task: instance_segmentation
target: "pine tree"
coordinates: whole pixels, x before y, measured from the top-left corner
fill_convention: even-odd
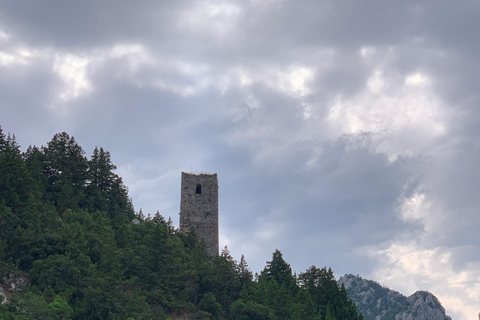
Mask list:
[[[218,278],[217,292],[216,295],[218,301],[222,306],[226,313],[230,306],[235,300],[239,298],[240,292],[242,289],[242,284],[240,280],[240,275],[236,261],[234,260],[229,251],[227,246],[225,246],[221,253],[222,254],[214,259],[214,270]]]
[[[292,289],[296,286],[296,282],[294,277],[292,274],[292,270],[289,264],[285,262],[282,256],[282,253],[277,249],[273,254],[272,260],[267,262],[267,266],[265,268],[262,272],[262,276],[266,277],[270,279],[274,279],[277,283],[277,284],[282,285],[288,288]]]
[[[47,180],[47,191],[50,195],[52,200],[55,205],[60,205],[56,210],[61,213],[68,208],[76,209],[83,196],[85,185],[87,178],[87,159],[82,155],[86,152],[77,144],[74,138],[64,132],[56,134],[43,150],[45,157],[45,166],[44,170]]]
[[[122,223],[131,221],[134,217],[133,206],[128,196],[128,190],[123,184],[122,180],[118,175],[114,173],[116,166],[112,164],[109,152],[101,148],[99,149],[96,147],[91,158],[88,162],[88,185],[86,188],[86,207],[91,211],[99,210],[107,212],[110,218],[114,220],[115,224],[118,225]]]
[[[21,293],[13,293],[9,305],[0,305],[0,318],[77,319],[163,319],[173,315],[188,314],[204,319],[249,319],[362,320],[343,287],[339,289],[331,269],[312,267],[297,277],[278,249],[255,281],[243,255],[237,264],[226,247],[218,257],[207,256],[204,243],[199,242],[194,232],[181,234],[157,212],[152,218],[145,218],[140,210],[136,222],[131,222],[135,216],[128,192],[111,161],[109,153],[96,147],[91,158],[87,161],[80,146],[66,133],[56,134],[45,148],[30,147],[22,154],[14,136],[5,136],[0,126],[0,276],[16,269],[29,275],[30,285]]]
[[[239,265],[238,266],[238,270],[240,281],[242,285],[243,286],[251,284],[251,283],[253,279],[253,275],[249,268],[245,258],[243,254],[242,254]]]
[[[5,139],[6,137],[1,126],[0,124],[0,154],[5,146],[6,141]]]
[[[45,161],[45,155],[38,147],[34,146],[29,146],[27,150],[23,155],[24,160],[26,168],[32,180],[30,191],[36,199],[40,200],[45,194],[46,186],[47,182],[46,177],[44,173]]]
[[[19,213],[26,203],[29,196],[29,189],[31,184],[31,180],[24,163],[20,148],[16,140],[15,135],[12,136],[9,134],[6,139],[0,138],[3,140],[1,149],[0,150],[0,202],[5,201],[6,206],[10,207],[15,212]]]
[[[348,297],[344,287],[339,288],[334,276],[332,269],[325,267],[321,269],[312,266],[303,273],[299,274],[299,283],[302,289],[308,292],[311,296],[316,309],[322,316],[326,318],[328,312],[328,317],[345,320],[360,319],[355,306]]]

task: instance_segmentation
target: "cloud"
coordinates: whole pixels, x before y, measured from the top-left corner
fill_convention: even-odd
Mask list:
[[[374,274],[376,280],[383,284],[410,294],[422,287],[429,287],[439,299],[452,317],[457,318],[467,318],[478,311],[475,306],[478,299],[478,291],[480,287],[478,268],[479,262],[466,264],[460,270],[454,266],[457,252],[470,251],[470,254],[476,254],[472,247],[437,247],[429,249],[424,248],[420,243],[408,241],[394,243],[384,250],[373,249],[370,253],[372,256],[379,257],[381,261],[377,266]],[[460,295],[464,299],[458,299]]]
[[[82,95],[87,93],[93,88],[88,80],[86,70],[89,63],[89,59],[67,54],[66,56],[57,56],[53,67],[56,74],[61,78],[64,83],[64,88],[61,92],[58,97],[61,101],[65,102],[77,98]]]
[[[14,65],[19,65],[17,64],[23,65],[28,63],[30,59],[28,59],[31,55],[30,51],[23,49],[19,49],[21,50],[17,50],[14,52],[1,52],[0,50],[0,66],[5,67],[11,67]]]
[[[420,87],[425,86],[429,84],[429,80],[428,77],[425,76],[420,73],[416,73],[409,76],[405,79],[405,84],[408,86],[414,86]]]
[[[228,34],[229,34],[236,29],[238,23],[239,17],[242,13],[242,8],[237,4],[233,2],[209,1],[201,1],[181,13],[177,23],[179,29],[184,29],[193,34],[206,37],[212,37],[219,40],[223,39]]]

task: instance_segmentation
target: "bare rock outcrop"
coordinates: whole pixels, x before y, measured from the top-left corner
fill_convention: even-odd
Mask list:
[[[398,292],[382,286],[375,281],[367,280],[355,275],[347,274],[338,280],[339,285],[344,285],[349,296],[357,306],[358,311],[363,314],[365,320],[452,320],[446,315],[445,310],[437,298],[431,293],[424,291],[418,291],[407,298]]]
[[[395,319],[398,320],[451,320],[451,318],[445,314],[445,310],[439,301],[434,295],[429,292],[423,291],[418,291],[413,294],[407,298],[407,301],[409,306],[408,310],[396,315]]]
[[[17,291],[21,292],[23,288],[27,285],[27,277],[21,273],[17,272],[13,273],[10,273],[2,278],[0,281],[0,304],[8,303],[10,296],[12,292]]]

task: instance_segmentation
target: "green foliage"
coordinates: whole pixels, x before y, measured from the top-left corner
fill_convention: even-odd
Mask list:
[[[72,315],[73,315],[73,311],[67,302],[59,296],[57,295],[53,301],[47,305],[47,308],[52,317],[52,319],[59,320],[67,319],[71,319]]]
[[[286,287],[290,289],[295,288],[295,278],[293,277],[291,268],[289,264],[284,261],[282,254],[278,249],[273,253],[272,261],[267,262],[267,265],[263,271],[261,277],[266,278],[269,280],[275,280],[278,285]]]
[[[28,188],[30,183],[30,179],[22,157],[19,145],[17,144],[15,136],[8,135],[6,138],[1,137],[2,141],[0,148],[0,202],[4,202],[12,211],[16,213],[20,211],[26,203],[28,196]]]
[[[7,249],[7,241],[3,239],[1,239],[0,242],[0,259],[3,259],[5,255],[5,252],[4,254],[6,247]]]
[[[236,301],[231,305],[230,310],[230,318],[233,320],[269,320],[274,319],[274,313],[267,307],[263,305],[257,303],[253,301],[244,301],[241,299]]]
[[[218,303],[213,294],[213,293],[209,292],[204,295],[204,296],[200,301],[198,305],[198,308],[202,311],[209,313],[211,315],[211,319],[219,319],[222,314],[222,306]]]
[[[300,275],[298,284],[289,264],[284,260],[280,251],[276,250],[259,277],[254,278],[243,255],[239,263],[235,261],[226,247],[218,257],[207,256],[203,243],[198,241],[194,233],[184,234],[177,232],[173,225],[157,212],[153,217],[135,214],[127,190],[119,176],[115,175],[109,152],[97,147],[88,161],[83,150],[67,133],[57,133],[45,148],[29,147],[25,153],[21,152],[14,136],[5,135],[0,126],[0,279],[10,274],[26,274],[29,280],[28,286],[12,295],[9,303],[0,305],[0,320],[13,319],[119,319],[170,319],[180,315],[201,319],[300,319],[304,320],[357,319],[358,315],[343,289],[338,288],[331,270],[312,268]]]
[[[344,287],[339,288],[335,279],[332,269],[324,267],[322,269],[312,266],[303,273],[299,274],[299,283],[302,289],[309,293],[312,299],[315,309],[321,316],[327,320],[327,317],[331,319],[359,319],[355,304],[349,299]]]

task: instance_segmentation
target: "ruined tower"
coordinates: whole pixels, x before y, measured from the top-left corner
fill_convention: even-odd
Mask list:
[[[218,241],[218,185],[217,174],[195,174],[182,172],[181,187],[180,222],[180,231],[189,233],[193,228],[199,239],[205,243],[209,255],[213,256],[218,255],[219,246]]]

